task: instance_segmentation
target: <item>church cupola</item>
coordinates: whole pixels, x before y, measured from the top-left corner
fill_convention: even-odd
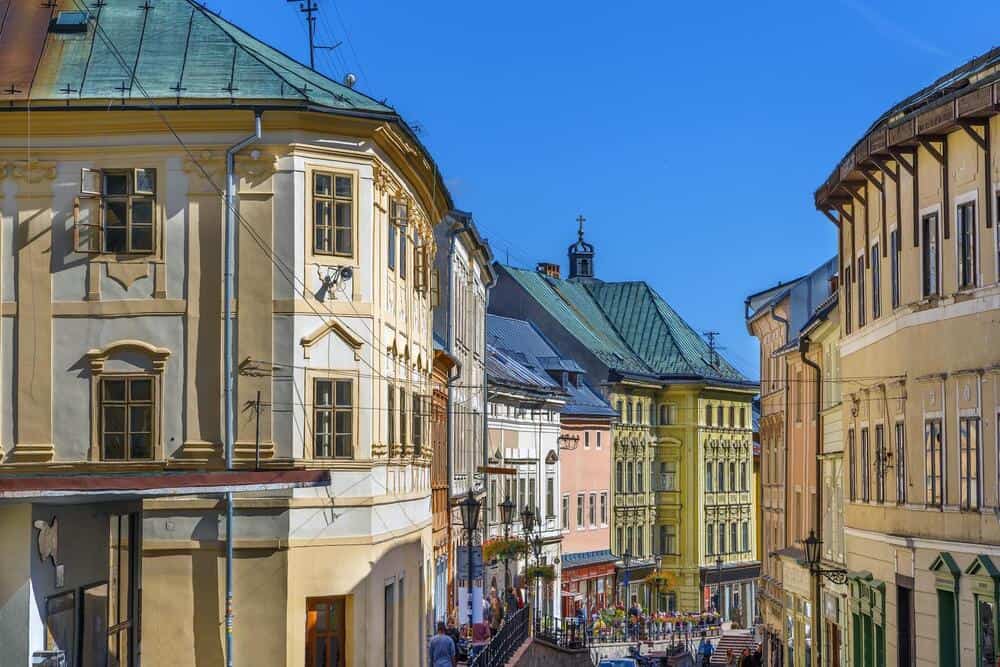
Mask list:
[[[581,215],[576,219],[579,225],[577,242],[570,245],[568,249],[569,267],[569,278],[594,278],[594,250],[593,246],[584,240],[584,231],[583,226],[586,218]]]

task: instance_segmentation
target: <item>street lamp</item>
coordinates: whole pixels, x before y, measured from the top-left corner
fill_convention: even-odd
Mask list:
[[[500,516],[504,529],[504,534],[505,540],[509,540],[509,534],[514,515],[515,505],[508,495],[505,499],[499,506]],[[507,594],[510,587],[509,566],[509,555],[505,553],[504,562],[505,567],[504,592],[503,597],[505,606],[507,604]]]
[[[543,542],[539,531],[530,541],[531,548],[534,554],[536,567],[541,566],[541,559]],[[541,593],[540,578],[537,574],[534,578],[535,589],[534,593],[535,603],[535,614],[536,618],[541,617]]]
[[[522,528],[528,538],[533,531],[534,525],[534,514],[530,507],[525,506],[520,515],[521,518]]]
[[[467,584],[467,601],[469,630],[472,631],[473,619],[472,582],[473,570],[473,532],[477,529],[481,505],[470,488],[465,498],[459,504],[463,527],[467,535],[467,553],[468,557]]]
[[[820,556],[822,541],[816,536],[815,531],[810,530],[809,536],[803,541],[806,557],[805,564],[813,576],[824,576],[832,582],[838,584],[845,584],[847,571],[840,568],[822,568],[820,565]]]
[[[723,560],[720,554],[716,560],[716,611],[722,618],[721,610],[722,606],[721,585],[721,572],[723,564]]]
[[[654,606],[656,612],[660,612],[660,599],[661,581],[660,577],[662,565],[662,555],[658,554],[655,556],[656,588],[656,598]]]

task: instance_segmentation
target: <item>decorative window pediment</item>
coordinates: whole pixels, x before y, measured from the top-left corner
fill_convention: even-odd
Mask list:
[[[303,354],[307,359],[309,356],[310,349],[332,332],[351,347],[354,351],[356,360],[360,355],[360,350],[363,344],[362,340],[356,336],[345,326],[335,320],[331,320],[300,340],[300,344],[303,348]]]
[[[935,574],[936,580],[936,587],[943,590],[958,591],[958,583],[962,573],[961,569],[949,552],[941,552],[935,559],[931,565],[929,570]]]
[[[169,349],[158,347],[143,341],[132,339],[125,339],[110,343],[102,348],[89,350],[86,354],[92,374],[99,374],[104,372],[105,363],[111,357],[126,351],[138,352],[148,357],[152,363],[152,370],[158,373],[162,373],[165,367],[166,361],[171,353]]]

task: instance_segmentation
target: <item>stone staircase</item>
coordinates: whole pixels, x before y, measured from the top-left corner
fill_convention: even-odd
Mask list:
[[[726,660],[727,650],[731,649],[736,656],[740,655],[744,648],[748,648],[753,650],[755,642],[753,634],[751,630],[733,630],[724,632],[717,645],[715,652],[712,657],[710,664],[715,665],[724,665]]]

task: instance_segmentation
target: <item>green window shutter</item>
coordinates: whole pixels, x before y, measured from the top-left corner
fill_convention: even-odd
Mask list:
[[[863,652],[861,626],[861,616],[857,613],[852,613],[853,637],[852,636],[853,659],[852,664],[856,667],[861,667],[863,659]]]
[[[939,627],[938,631],[939,647],[939,664],[943,667],[958,667],[957,652],[957,619],[954,592],[938,589],[937,593],[938,599],[938,613]]]

